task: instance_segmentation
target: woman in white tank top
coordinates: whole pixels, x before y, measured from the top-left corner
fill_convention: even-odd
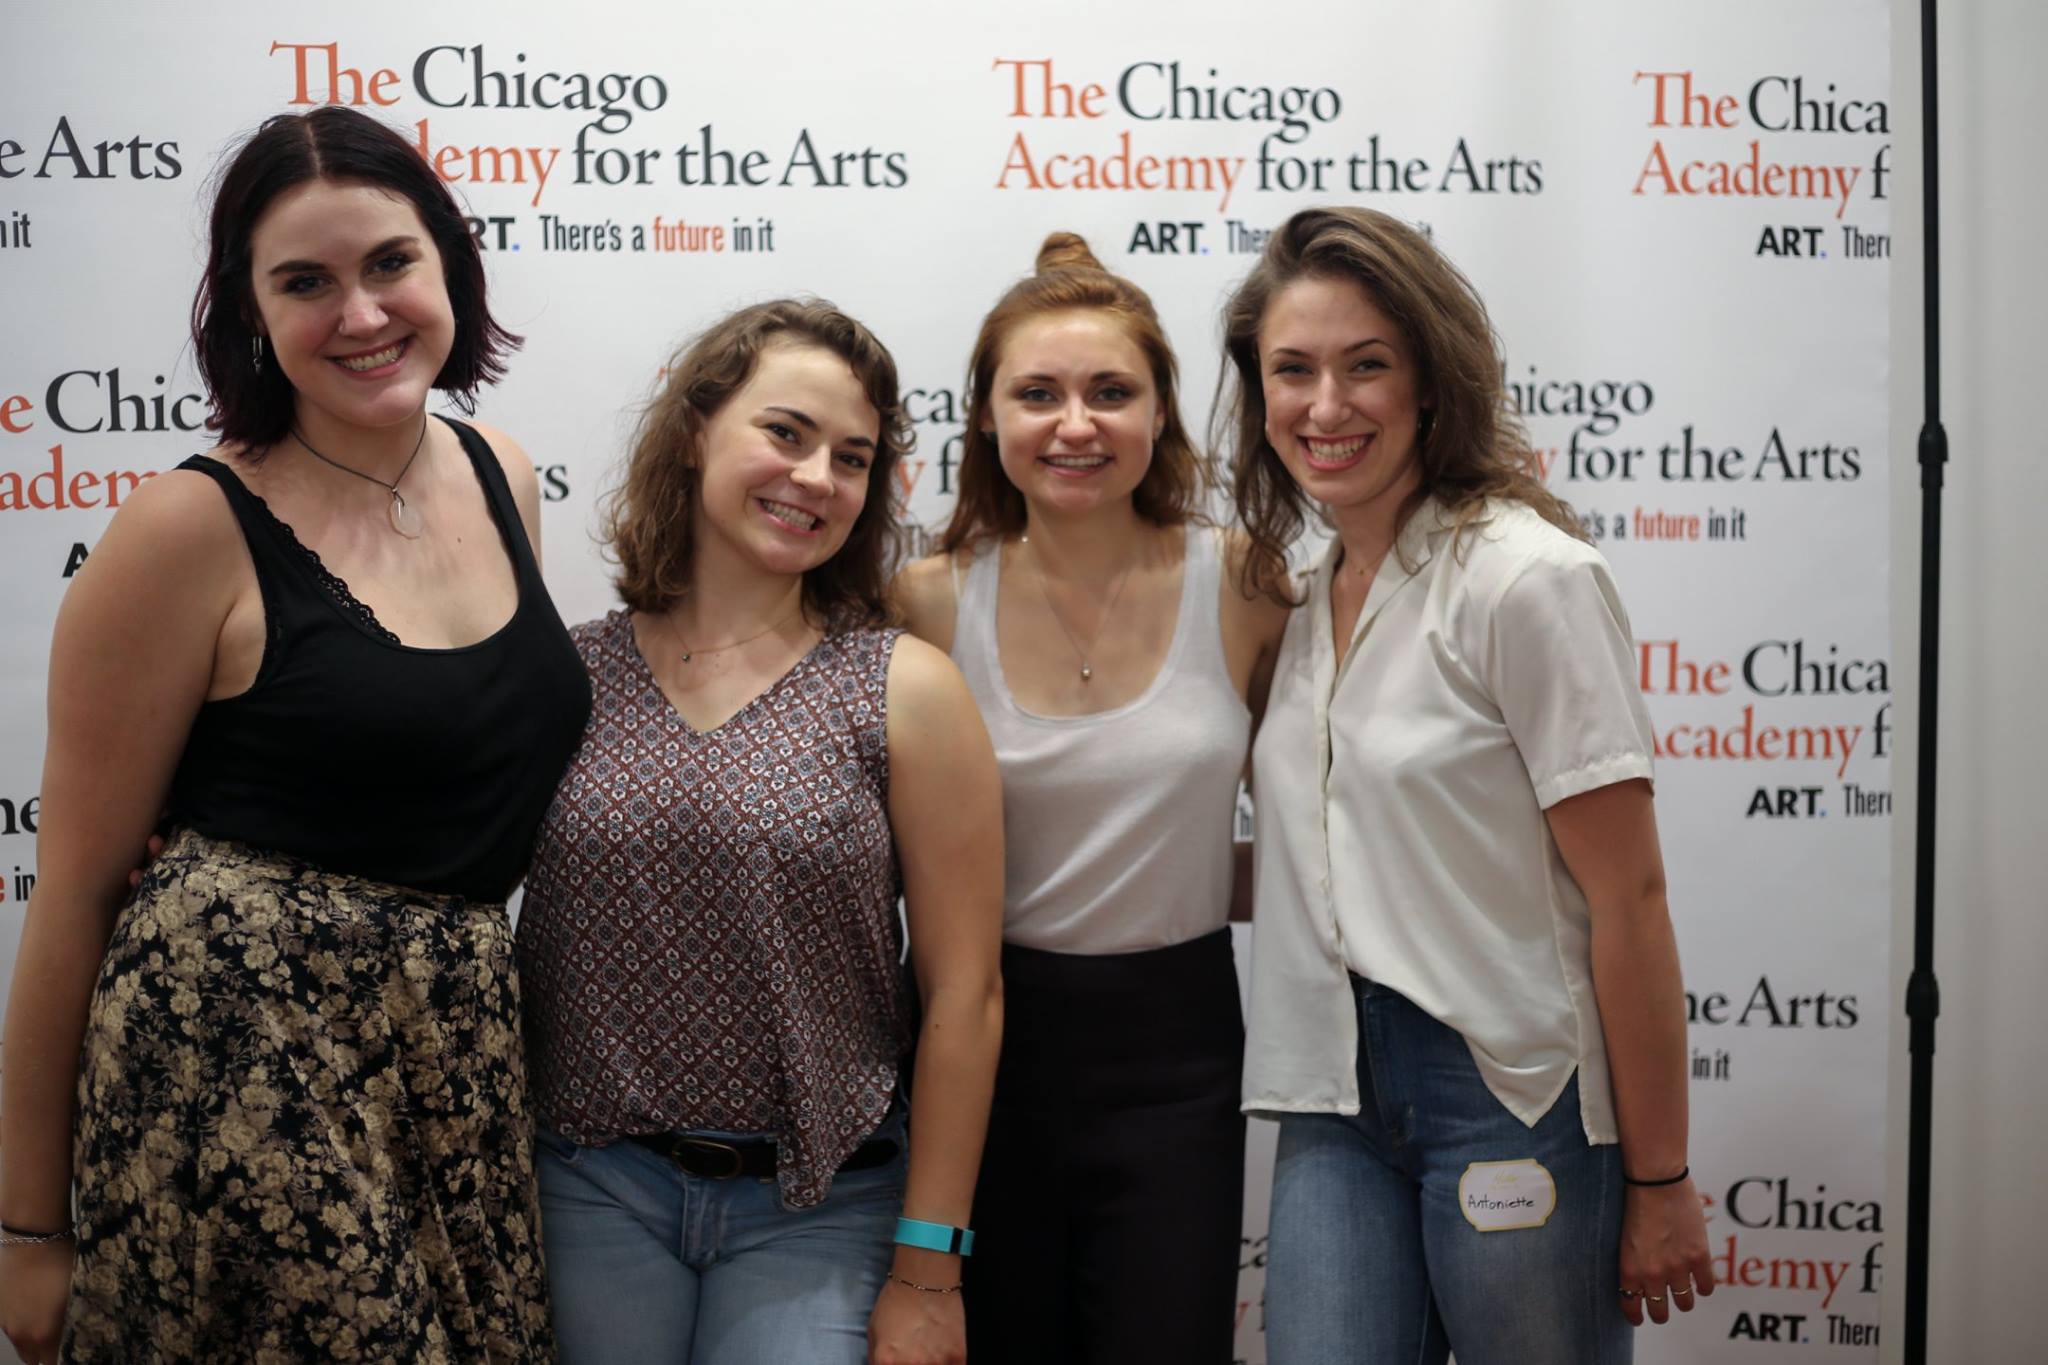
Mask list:
[[[1176,410],[1176,362],[1144,291],[1103,269],[1078,236],[1054,233],[1040,251],[1036,273],[1009,289],[984,321],[971,359],[960,495],[937,555],[907,568],[897,585],[910,630],[949,651],[974,691],[996,747],[1005,807],[1005,1041],[975,1217],[979,1245],[967,1272],[970,1357],[977,1361],[1229,1361],[1239,1248],[1244,1130],[1235,1099],[1243,1036],[1228,932],[1235,792],[1286,611],[1238,589],[1242,549],[1197,518],[1209,480]]]

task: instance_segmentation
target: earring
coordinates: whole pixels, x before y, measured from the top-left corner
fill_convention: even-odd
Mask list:
[[[251,337],[252,355],[252,368],[256,374],[262,373],[264,366],[264,351],[263,338],[259,335]]]
[[[1421,410],[1418,420],[1417,435],[1418,441],[1426,442],[1434,427],[1435,416],[1433,408],[1425,408]]]

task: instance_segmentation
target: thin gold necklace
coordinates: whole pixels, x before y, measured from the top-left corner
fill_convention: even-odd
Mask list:
[[[717,646],[706,648],[693,648],[684,641],[671,616],[664,612],[661,618],[682,650],[680,661],[688,665],[696,654],[715,654],[734,649],[759,639],[779,629],[798,616],[803,609],[800,601],[797,607],[768,626],[752,635]]]
[[[1079,677],[1084,684],[1092,680],[1092,665],[1090,657],[1095,644],[1101,637],[1140,555],[1135,551],[1116,582],[1095,632],[1085,649],[1053,602],[1037,553],[1031,555],[1033,571],[1048,609],[1068,641],[1079,661]],[[1020,547],[1029,544],[1027,533],[1019,538]]]

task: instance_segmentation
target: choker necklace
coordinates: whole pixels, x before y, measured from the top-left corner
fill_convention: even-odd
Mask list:
[[[1092,680],[1092,666],[1089,655],[1110,620],[1124,587],[1136,565],[1139,555],[1134,553],[1119,577],[1110,595],[1094,634],[1085,649],[1054,604],[1037,553],[1033,552],[1033,567],[1042,595],[1051,614],[1070,644],[1079,661],[1079,677],[1084,684]],[[1028,545],[1028,535],[1020,535],[1019,545]]]
[[[718,654],[755,641],[779,629],[801,613],[802,607],[800,602],[798,607],[755,634],[711,648],[693,648],[684,641],[672,617],[664,612],[661,618],[682,651],[680,658],[682,663],[689,664],[696,654]]]
[[[428,419],[423,412],[420,434],[412,452],[394,480],[387,485],[381,480],[332,459],[311,446],[295,426],[291,435],[315,458],[339,470],[371,482],[389,493],[392,500],[389,510],[389,519],[393,530],[404,538],[418,540],[424,533],[424,520],[422,514],[406,502],[398,487],[423,447]]]

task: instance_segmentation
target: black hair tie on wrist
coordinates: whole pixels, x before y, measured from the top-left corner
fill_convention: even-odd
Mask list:
[[[1668,1178],[1656,1179],[1637,1179],[1624,1174],[1624,1182],[1627,1186],[1648,1188],[1672,1186],[1681,1183],[1690,1177],[1689,1164],[1677,1174]]]

